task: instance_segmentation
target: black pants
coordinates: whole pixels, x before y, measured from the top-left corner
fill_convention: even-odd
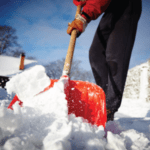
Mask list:
[[[98,85],[103,88],[103,89],[106,94],[106,107],[112,111],[112,112],[116,112],[120,106],[124,89],[130,59],[135,39],[138,21],[140,17],[141,13],[141,0],[112,0],[109,6],[105,12],[99,24],[94,37],[89,53],[90,62],[96,83]]]

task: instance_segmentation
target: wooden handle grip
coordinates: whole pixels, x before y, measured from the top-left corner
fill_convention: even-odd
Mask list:
[[[77,30],[73,30],[71,33],[71,36],[69,45],[66,57],[64,66],[63,71],[63,75],[68,75],[69,76],[71,68],[72,62],[74,51],[76,40],[77,34]],[[81,10],[81,6],[80,5],[78,6],[77,7],[76,15],[80,14]]]

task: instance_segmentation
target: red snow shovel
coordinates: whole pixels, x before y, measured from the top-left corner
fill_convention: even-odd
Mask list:
[[[92,83],[81,81],[70,80],[69,77],[71,66],[74,50],[77,34],[77,30],[73,30],[71,34],[71,37],[65,62],[63,72],[61,79],[64,79],[64,91],[66,95],[66,99],[68,102],[68,114],[70,114],[72,113],[76,115],[76,117],[83,117],[85,120],[86,118],[88,122],[94,125],[100,126],[101,125],[105,126],[107,120],[106,113],[106,103],[105,94],[102,88]],[[12,105],[17,101],[19,101],[19,105],[22,106],[23,102],[21,102],[17,96],[18,95],[16,95],[8,107],[8,108],[12,109]],[[51,79],[51,83],[43,92],[47,91],[48,90],[53,87],[54,83],[58,81],[59,80]],[[80,4],[77,8],[77,10],[76,15],[80,13],[81,9],[81,8]]]

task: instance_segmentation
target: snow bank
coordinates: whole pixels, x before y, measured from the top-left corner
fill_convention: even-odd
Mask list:
[[[150,85],[149,87],[150,81],[150,60],[148,60],[148,61],[129,70],[128,73],[125,87],[124,92],[124,93],[123,97],[126,98],[139,99],[143,99],[143,103],[145,101],[150,101]]]
[[[64,91],[63,80],[60,80],[54,84],[54,87],[45,92],[35,96],[34,95],[41,90],[46,86],[51,83],[46,76],[45,72],[42,66],[35,66],[25,72],[15,76],[7,84],[7,89],[9,93],[14,92],[23,100],[23,107],[20,107],[17,102],[13,107],[13,111],[6,108],[4,103],[1,104],[0,109],[0,149],[9,150],[84,150],[127,150],[148,150],[149,139],[142,134],[134,130],[125,130],[121,127],[117,121],[111,122],[108,123],[105,130],[102,126],[93,126],[81,117],[75,117],[74,113],[68,116],[67,100],[66,102]]]

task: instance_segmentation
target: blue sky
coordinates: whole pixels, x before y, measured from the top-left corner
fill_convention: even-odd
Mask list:
[[[1,0],[0,5],[0,25],[9,25],[17,30],[18,42],[22,47],[22,48],[28,55],[33,56],[37,58],[39,62],[44,64],[65,57],[68,47],[70,36],[66,33],[68,22],[71,22],[74,18],[76,8],[71,0],[63,0],[65,1],[57,0],[5,0],[3,1]],[[142,9],[143,9],[141,17],[138,25],[137,34],[132,54],[130,64],[130,68],[140,64],[147,61],[150,57],[150,9],[149,11],[150,5],[150,0],[143,0]],[[92,42],[95,31],[100,20],[101,15],[97,20],[93,21],[87,26],[86,30],[77,40],[74,56],[74,58],[78,59],[82,61],[82,67],[87,70],[90,70],[89,58],[88,53],[89,55],[89,49]]]

